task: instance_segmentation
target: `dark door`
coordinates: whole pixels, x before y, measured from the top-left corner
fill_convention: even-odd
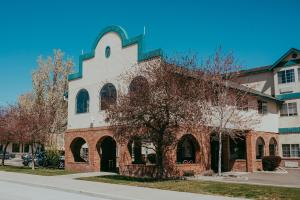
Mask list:
[[[211,169],[215,172],[219,171],[218,170],[218,156],[219,146],[219,142],[217,141],[211,141]]]
[[[112,172],[116,171],[116,143],[114,139],[110,137],[106,137],[101,143],[101,166],[100,170],[103,171]]]

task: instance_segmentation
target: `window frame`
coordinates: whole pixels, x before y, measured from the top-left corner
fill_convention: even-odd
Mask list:
[[[21,145],[18,143],[12,143],[12,152],[15,153],[20,153],[21,151]],[[16,149],[15,148],[19,149],[16,151],[15,152]],[[17,146],[17,147],[16,148],[16,146]]]
[[[298,108],[297,102],[291,102],[287,103],[283,103],[280,108],[280,117],[285,117],[298,116],[298,110],[297,106]],[[293,110],[297,112],[293,112],[292,114],[291,110],[295,109]],[[291,107],[292,105],[296,107],[293,108]],[[284,107],[286,110],[283,110]],[[284,111],[284,113],[282,112]]]
[[[260,100],[257,100],[257,107],[258,113],[262,115],[266,115],[268,112],[268,102]]]
[[[75,114],[82,114],[89,113],[90,101],[90,96],[88,90],[83,88],[84,89],[81,89],[77,92],[75,104]],[[86,92],[87,94],[87,103],[85,111],[81,112],[78,111],[78,99],[81,92]]]
[[[293,69],[289,69],[285,70],[279,71],[278,70],[277,75],[278,84],[283,84],[294,83],[295,81],[295,70]],[[286,73],[288,72],[293,72],[290,74]]]
[[[300,144],[282,144],[282,157],[285,158],[300,158]],[[296,149],[292,149],[292,146],[296,146]],[[296,155],[297,154],[299,155]]]

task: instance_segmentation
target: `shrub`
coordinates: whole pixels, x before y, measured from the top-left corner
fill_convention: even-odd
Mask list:
[[[188,176],[186,177],[190,176],[194,176],[195,174],[194,170],[184,170],[183,172],[183,176]]]
[[[154,153],[150,154],[149,153],[147,157],[148,161],[152,164],[155,164],[156,162],[156,154]]]
[[[264,158],[263,156],[262,162],[263,170],[266,171],[273,171],[279,166],[281,161],[281,157],[279,156],[265,156]]]
[[[45,153],[45,158],[44,165],[48,167],[50,166],[51,167],[57,167],[59,165],[61,153],[57,150],[47,150]]]

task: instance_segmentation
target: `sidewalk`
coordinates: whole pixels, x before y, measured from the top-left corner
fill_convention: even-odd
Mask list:
[[[276,173],[260,172],[246,173],[242,173],[237,177],[233,177],[227,176],[227,177],[205,176],[199,176],[191,178],[188,179],[192,180],[211,181],[215,181],[229,183],[238,183],[254,185],[274,186],[283,187],[296,188],[300,188],[300,169],[286,169],[288,173]]]
[[[50,177],[33,175],[17,173],[7,172],[0,172],[0,182],[8,182],[22,184],[31,186],[38,187],[46,188],[55,190],[68,192],[82,194],[95,197],[112,199],[125,200],[158,200],[160,199],[165,200],[169,199],[176,200],[232,200],[239,198],[232,198],[220,196],[206,195],[197,194],[164,190],[154,189],[139,187],[120,185],[109,184],[103,183],[98,183],[72,179],[71,175],[58,176],[54,176]],[[89,176],[94,176],[95,173],[85,173],[80,175]],[[99,175],[104,173],[96,173]],[[81,174],[77,174],[76,177],[77,177]]]

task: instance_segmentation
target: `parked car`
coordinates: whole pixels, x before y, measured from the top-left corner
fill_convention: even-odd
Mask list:
[[[8,152],[6,152],[5,157],[5,159],[10,159],[11,158],[11,154]],[[0,158],[1,160],[4,156],[3,152],[0,152]]]
[[[45,157],[43,152],[38,152],[40,153],[36,153],[34,161],[35,166],[42,166],[44,165],[44,161]],[[32,155],[28,153],[23,155],[22,154],[23,164],[24,166],[28,166],[31,167],[32,165]]]
[[[44,152],[40,152],[38,153],[37,153],[34,160],[35,166],[47,167],[54,168],[64,169],[65,163],[65,157],[63,156],[59,156],[59,159],[54,166],[51,161],[50,163],[48,157],[47,159],[47,154]],[[31,167],[32,165],[32,155],[30,154],[24,154],[22,157],[23,161],[23,165]]]

